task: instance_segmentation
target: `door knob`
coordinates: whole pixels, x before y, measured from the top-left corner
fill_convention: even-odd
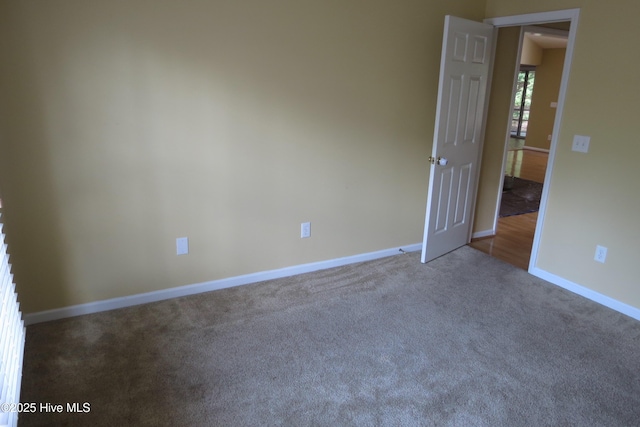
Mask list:
[[[433,164],[437,164],[441,166],[444,166],[448,164],[448,159],[441,157],[436,158],[432,156],[431,155],[428,159],[429,163]]]

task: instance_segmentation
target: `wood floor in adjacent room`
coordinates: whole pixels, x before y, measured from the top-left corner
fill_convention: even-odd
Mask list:
[[[527,271],[529,263],[538,214],[538,212],[518,215],[498,219],[497,231],[495,236],[476,239],[471,240],[470,246]],[[547,153],[523,149],[509,152],[507,161],[506,174],[542,183],[545,175],[548,157]]]

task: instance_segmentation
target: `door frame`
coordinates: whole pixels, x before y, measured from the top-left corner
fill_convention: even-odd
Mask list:
[[[552,135],[546,172],[535,231],[528,271],[532,273],[537,266],[542,230],[546,216],[547,201],[555,162],[555,158],[562,121],[565,102],[573,56],[573,52],[576,38],[580,8],[501,17],[487,18],[483,22],[492,25],[497,28],[503,27],[524,26],[557,22],[570,22],[570,26],[563,68],[556,112]],[[510,130],[510,119],[505,127],[505,136]],[[505,162],[503,157],[503,171]],[[506,144],[504,157],[506,157]],[[500,194],[498,189],[498,201]],[[494,233],[496,227],[494,222]]]

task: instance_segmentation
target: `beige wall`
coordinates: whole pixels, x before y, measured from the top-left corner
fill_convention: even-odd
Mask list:
[[[547,137],[552,134],[557,109],[550,106],[553,102],[557,103],[563,68],[566,49],[562,48],[555,49],[544,49],[541,63],[536,68],[534,89],[532,97],[529,126],[528,127],[525,145],[529,147],[545,149],[550,149],[550,141]]]
[[[0,3],[0,163],[0,188],[4,196],[6,225],[22,307],[27,313],[412,244],[421,241],[437,89],[439,61],[444,15],[448,13],[476,20],[483,19],[485,2],[424,0],[332,2],[199,0],[176,1],[6,0]],[[191,254],[175,256],[175,238],[189,236]],[[300,240],[300,222],[312,222],[312,238]]]
[[[448,13],[473,19],[578,7],[582,8],[573,67],[542,238],[539,268],[640,308],[637,214],[640,210],[634,163],[640,154],[634,127],[637,95],[629,83],[634,81],[634,56],[628,54],[628,41],[638,38],[634,20],[640,9],[634,0],[620,0],[616,8],[591,0],[486,0],[441,1],[431,0],[332,2],[197,0],[181,1],[6,0],[0,3],[0,182],[14,270],[25,312],[32,312],[410,244],[421,241],[428,175],[425,159],[430,154],[443,17]],[[585,155],[570,151],[572,134],[591,135],[591,152]],[[190,236],[191,254],[175,257],[175,237]],[[596,243],[610,248],[606,265],[592,261]],[[312,221],[312,239],[298,239],[301,221]],[[486,209],[479,200],[478,220]]]
[[[613,9],[609,3],[589,0],[542,0],[535,2],[520,0],[487,0],[486,17],[511,15],[579,7],[581,11],[572,68],[550,189],[546,219],[542,232],[538,267],[548,272],[640,309],[640,269],[639,258],[640,227],[637,220],[640,207],[638,192],[637,160],[640,154],[636,127],[638,90],[632,84],[640,61],[637,56],[629,55],[629,41],[637,39],[638,34],[635,20],[640,12],[640,3],[633,0],[619,0]],[[570,151],[574,134],[591,136],[590,153],[583,154]],[[593,261],[596,244],[608,247],[608,257],[605,265]]]
[[[536,66],[542,63],[543,49],[538,45],[525,36],[523,39],[522,44],[521,57],[520,61],[521,65],[527,65]]]

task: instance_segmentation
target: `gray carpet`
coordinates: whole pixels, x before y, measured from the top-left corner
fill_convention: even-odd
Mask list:
[[[246,426],[269,425],[300,426],[560,426],[631,426],[640,424],[640,322],[560,289],[466,246],[423,266],[416,252],[304,275],[28,327],[22,390],[22,402],[90,402],[90,413],[21,414],[21,426]]]

